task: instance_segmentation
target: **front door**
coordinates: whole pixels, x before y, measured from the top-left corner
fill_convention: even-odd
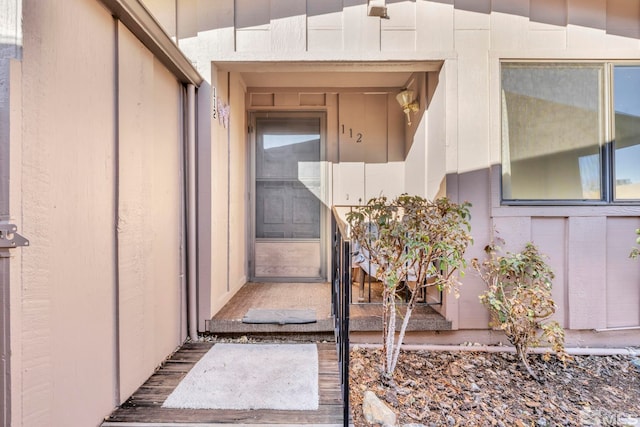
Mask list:
[[[324,145],[323,141],[324,117],[321,113],[253,113],[252,118],[253,132],[253,209],[252,280],[279,281],[307,281],[324,280],[325,275],[322,238],[324,230],[323,224],[324,210],[322,202],[324,187],[321,173]]]

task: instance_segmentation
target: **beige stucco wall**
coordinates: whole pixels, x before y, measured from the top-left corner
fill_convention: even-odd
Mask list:
[[[182,191],[181,186],[181,86],[173,75],[120,23],[118,33],[119,64],[118,221],[119,351],[120,379],[120,393],[122,397],[130,396],[151,374],[156,366],[181,343],[187,331],[181,315],[182,304],[186,299],[182,280],[181,247],[184,243],[181,228]]]
[[[24,49],[22,65],[22,221],[24,234],[31,242],[29,250],[23,252],[21,281],[11,286],[22,290],[20,305],[12,307],[11,314],[22,327],[21,340],[12,342],[13,356],[21,365],[20,378],[12,392],[19,405],[15,426],[94,425],[112,408],[115,378],[115,264],[114,217],[115,206],[114,167],[114,50],[113,19],[97,2],[75,1],[60,3],[25,1],[24,6]]]
[[[112,14],[96,0],[51,2],[23,1],[24,48],[22,61],[11,64],[11,160],[16,163],[11,172],[16,178],[10,187],[14,214],[24,236],[30,240],[30,247],[22,249],[11,269],[11,426],[98,426],[114,407],[128,397],[184,338],[181,250],[183,225],[181,184],[182,86],[120,23],[116,25]]]
[[[567,59],[636,59],[640,41],[640,5],[624,0],[410,0],[387,3],[390,20],[366,17],[367,0],[333,1],[322,0],[238,1],[218,1],[214,9],[206,2],[190,2],[179,7],[182,15],[190,18],[176,28],[179,45],[196,61],[200,69],[230,61],[259,64],[283,61],[353,63],[360,61],[443,61],[441,70],[429,75],[424,93],[429,104],[410,133],[406,155],[397,171],[403,174],[405,190],[431,196],[444,191],[455,200],[473,202],[473,232],[476,243],[469,251],[469,257],[482,256],[482,247],[490,240],[493,227],[500,229],[511,250],[531,239],[552,256],[550,261],[557,271],[556,293],[563,306],[558,316],[564,325],[578,330],[640,324],[637,290],[640,273],[637,265],[623,257],[625,245],[631,247],[640,212],[637,207],[592,209],[553,208],[520,209],[500,206],[498,176],[490,172],[500,161],[500,59],[562,60]],[[463,296],[458,300],[448,299],[444,309],[456,328],[485,328],[488,315],[476,298],[484,285],[472,274],[465,276]],[[340,201],[346,187],[361,185],[359,162],[340,163],[332,166],[333,201]],[[619,311],[616,302],[628,298],[636,304]]]

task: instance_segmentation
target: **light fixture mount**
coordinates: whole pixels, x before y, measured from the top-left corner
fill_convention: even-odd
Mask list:
[[[387,14],[386,0],[368,0],[368,6],[367,13],[368,11],[368,16],[379,17],[383,19],[389,19],[388,12]]]
[[[412,90],[404,88],[401,92],[396,95],[396,99],[399,104],[403,110],[407,117],[407,123],[410,127],[411,123],[411,117],[410,112],[419,112],[419,104],[415,98],[414,93],[416,93]]]

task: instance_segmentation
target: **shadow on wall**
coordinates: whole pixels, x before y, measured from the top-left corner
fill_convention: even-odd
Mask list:
[[[556,276],[553,282],[553,297],[559,307],[555,317],[566,327],[582,329],[636,325],[640,315],[640,306],[636,303],[640,297],[640,270],[636,262],[628,257],[636,236],[634,230],[640,226],[639,207],[633,207],[623,215],[602,215],[595,212],[589,216],[575,206],[500,206],[500,164],[492,167],[463,173],[447,175],[447,196],[455,202],[468,201],[472,203],[471,232],[475,244],[467,249],[466,258],[484,258],[484,246],[491,241],[495,230],[504,241],[503,249],[507,251],[520,251],[527,242],[533,242],[548,258],[548,262]],[[477,296],[485,288],[475,273],[468,269],[464,281],[464,290],[459,302],[461,310],[467,313],[461,320],[460,328],[473,328],[473,322],[481,318],[484,312],[478,303]]]
[[[516,2],[511,0],[427,0],[428,2],[449,5],[455,9],[484,14],[499,13],[528,17],[530,21],[563,27],[569,24],[606,31],[609,34],[640,39],[640,3],[626,0],[608,0],[605,6],[596,6],[602,3],[588,0],[577,0],[568,5],[569,0]],[[345,8],[367,4],[367,0],[308,0],[304,2],[285,2],[283,7],[274,6],[269,0],[238,0],[235,7],[243,9],[241,16],[235,15],[232,10],[216,8],[194,11],[197,15],[190,18],[198,21],[198,31],[203,32],[228,27],[245,28],[268,24],[273,20],[302,15],[317,16],[342,12]],[[386,0],[387,5],[402,3],[415,3],[417,0]],[[392,9],[390,15],[393,20]]]

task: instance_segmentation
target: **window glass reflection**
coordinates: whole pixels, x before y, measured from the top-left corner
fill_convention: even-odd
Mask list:
[[[620,200],[629,199],[640,199],[640,66],[615,66],[614,71],[614,99],[615,121],[615,154],[614,158],[615,184],[615,197]]]

